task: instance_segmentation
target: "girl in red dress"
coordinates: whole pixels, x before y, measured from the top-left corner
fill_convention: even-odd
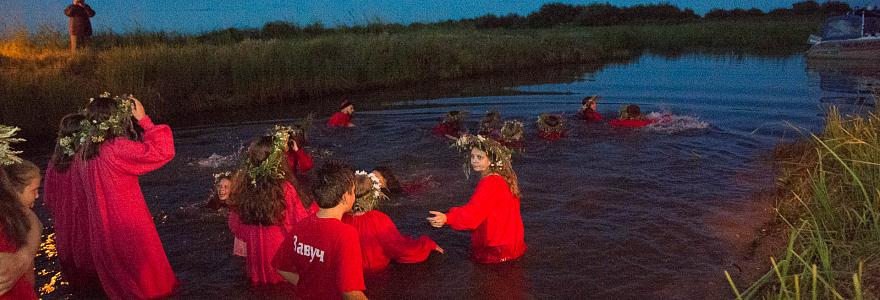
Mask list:
[[[559,115],[546,113],[542,113],[539,117],[537,123],[539,136],[544,139],[550,141],[555,141],[561,139],[565,134],[565,130],[563,124],[563,118]]]
[[[70,114],[61,119],[55,148],[53,154],[48,164],[44,181],[44,201],[53,217],[55,234],[56,247],[62,271],[66,280],[70,283],[71,289],[77,294],[85,295],[100,291],[99,279],[93,262],[88,227],[88,213],[86,209],[87,196],[80,175],[79,169],[82,165],[76,155],[78,150],[77,143],[82,127],[81,122],[86,118],[81,114]]]
[[[471,258],[480,263],[497,263],[514,260],[522,256],[526,250],[523,225],[520,212],[520,194],[516,175],[511,165],[511,151],[493,140],[478,136],[467,135],[458,140],[455,145],[470,151],[470,166],[481,178],[474,193],[465,205],[452,208],[446,213],[430,211],[433,216],[426,218],[432,226],[439,228],[447,224],[454,229],[471,231]]]
[[[462,123],[464,118],[466,117],[466,113],[461,111],[449,111],[444,117],[439,124],[432,129],[432,131],[435,135],[446,136],[452,138],[457,138],[466,131]]]
[[[329,128],[340,127],[352,127],[356,126],[351,121],[354,110],[354,104],[348,100],[344,100],[340,106],[340,110],[333,115],[331,117],[328,121],[327,125]]]
[[[597,102],[598,96],[590,96],[582,99],[582,106],[579,112],[582,118],[588,121],[600,121],[604,118],[597,112]]]
[[[234,177],[229,218],[229,226],[235,237],[243,241],[247,246],[246,271],[253,284],[272,284],[285,281],[272,266],[271,262],[283,240],[294,224],[316,212],[318,207],[300,192],[284,155],[288,145],[289,132],[278,126],[274,134],[255,138],[250,144],[244,164]]]
[[[166,125],[155,125],[146,114],[140,101],[130,96],[110,98],[110,94],[106,93],[88,103],[85,110],[80,149],[77,154],[81,157],[80,166],[76,167],[82,181],[87,200],[84,208],[88,217],[86,221],[91,254],[102,288],[110,299],[151,299],[171,295],[177,282],[160,240],[140,187],[138,177],[163,166],[174,157],[175,152],[171,128]],[[138,135],[132,122],[132,116],[143,130],[143,136]]]
[[[9,147],[10,143],[20,141],[11,137],[19,128],[0,125],[0,300],[37,299],[34,287],[33,261],[39,245],[42,225],[31,209],[38,195],[40,180],[39,168],[30,162],[19,159]]]
[[[365,272],[373,272],[382,270],[387,267],[391,260],[401,263],[418,263],[427,259],[432,250],[443,254],[443,249],[427,236],[422,236],[416,239],[402,235],[389,217],[385,214],[375,209],[379,202],[388,198],[382,191],[382,184],[380,178],[372,173],[367,173],[363,171],[357,171],[358,183],[356,189],[356,199],[351,212],[344,215],[342,221],[354,227],[359,233],[363,267]]]
[[[619,118],[609,121],[610,126],[623,127],[633,127],[631,128],[643,127],[649,125],[654,121],[646,118],[644,114],[642,114],[638,105],[627,105],[622,107]]]

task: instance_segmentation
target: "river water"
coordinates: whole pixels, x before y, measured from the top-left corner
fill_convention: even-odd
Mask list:
[[[319,164],[329,158],[345,160],[360,169],[389,165],[412,190],[381,207],[407,235],[428,235],[446,249],[446,255],[432,255],[427,262],[413,265],[393,264],[386,272],[367,277],[367,295],[379,299],[438,298],[442,299],[651,298],[722,298],[731,296],[722,271],[732,269],[732,251],[707,220],[721,211],[734,212],[758,190],[772,188],[774,176],[760,159],[777,144],[798,138],[798,130],[819,131],[828,105],[837,105],[847,114],[873,110],[877,101],[866,92],[880,81],[876,68],[807,63],[801,56],[777,58],[695,55],[668,57],[645,55],[631,63],[608,66],[566,82],[510,87],[520,95],[399,101],[390,98],[356,113],[356,128],[331,131],[323,127],[326,117],[317,120],[308,148]],[[223,213],[201,208],[209,193],[213,173],[233,168],[238,159],[235,154],[249,139],[288,119],[175,129],[177,157],[164,168],[142,177],[141,183],[168,257],[182,284],[176,298],[185,299],[285,298],[290,296],[275,289],[250,287],[242,267],[243,261],[231,255],[232,241]],[[429,132],[448,110],[468,110],[468,128],[474,133],[484,112],[498,110],[504,119],[517,119],[526,123],[526,144],[513,158],[522,191],[522,213],[529,250],[522,260],[502,266],[478,266],[467,259],[469,233],[430,227],[424,219],[428,210],[443,210],[465,203],[477,183],[462,172],[463,155],[449,147],[449,141]],[[671,121],[662,126],[634,129],[611,128],[604,123],[585,123],[574,116],[584,95],[600,94],[599,112],[611,119],[622,104],[639,104],[644,112],[656,112]],[[566,118],[567,136],[553,143],[538,139],[534,122],[541,112],[562,113]],[[46,258],[39,258],[38,269],[57,269]],[[67,290],[62,286],[45,298],[61,298]]]

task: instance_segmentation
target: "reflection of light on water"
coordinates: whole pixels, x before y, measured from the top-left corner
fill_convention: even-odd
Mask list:
[[[36,256],[37,259],[42,258],[43,261],[47,262],[46,267],[36,271],[36,283],[44,282],[39,288],[39,296],[49,296],[61,286],[69,285],[69,283],[61,278],[62,274],[58,269],[57,257],[58,255],[54,238],[56,233],[52,233],[47,235],[43,235],[39,250]]]

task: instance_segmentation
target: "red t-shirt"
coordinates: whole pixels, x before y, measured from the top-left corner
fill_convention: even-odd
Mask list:
[[[427,236],[422,236],[416,239],[402,235],[389,217],[385,214],[376,210],[371,210],[362,215],[357,216],[349,214],[344,215],[342,221],[354,227],[359,232],[362,253],[364,271],[372,272],[381,270],[388,266],[392,259],[400,263],[418,263],[427,259],[432,251],[437,247],[436,243]]]
[[[327,124],[329,128],[336,127],[346,127],[351,125],[351,116],[352,115],[341,112],[336,112],[329,120]]]
[[[524,230],[520,212],[520,201],[510,190],[507,183],[501,175],[493,174],[481,179],[469,202],[463,206],[451,208],[447,215],[447,225],[456,230],[472,230],[471,257],[479,263],[497,263],[516,259],[523,255],[526,250],[526,245],[524,241]]]
[[[27,274],[23,274],[13,287],[6,294],[0,295],[0,300],[17,300],[38,299],[34,289],[34,283],[30,281],[30,276]],[[13,253],[18,249],[14,242],[7,238],[4,228],[1,224],[0,227],[0,253]]]
[[[287,272],[298,273],[300,278],[297,287],[297,297],[304,299],[342,299],[342,293],[365,290],[363,275],[361,250],[357,231],[349,225],[343,223],[339,220],[330,218],[320,218],[313,215],[296,224],[279,249],[272,264],[276,269]]]

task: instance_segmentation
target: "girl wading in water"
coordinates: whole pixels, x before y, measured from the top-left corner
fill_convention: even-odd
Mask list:
[[[457,140],[456,145],[463,150],[470,151],[470,167],[480,175],[480,180],[468,203],[462,206],[452,208],[446,214],[436,211],[429,211],[434,216],[427,218],[431,225],[438,228],[448,225],[454,229],[472,231],[471,258],[480,263],[498,263],[518,259],[526,250],[523,225],[520,212],[520,192],[516,175],[511,165],[511,151],[497,142],[479,135],[466,135]]]
[[[254,138],[247,151],[247,156],[239,172],[234,176],[230,201],[229,226],[234,236],[246,243],[246,270],[253,284],[272,284],[285,281],[270,264],[286,235],[292,229],[294,224],[316,212],[318,208],[314,202],[302,200],[310,198],[304,196],[298,188],[294,174],[286,160],[286,154],[290,137],[290,127],[276,126],[273,134]]]
[[[171,294],[177,282],[167,258],[139,185],[138,177],[163,166],[175,156],[175,151],[171,128],[166,125],[155,125],[146,114],[140,101],[132,97],[110,97],[110,93],[103,93],[101,97],[92,99],[85,109],[77,154],[82,157],[81,167],[76,167],[84,184],[87,200],[84,208],[88,213],[84,215],[88,230],[94,266],[103,288],[110,299],[149,299],[167,296]],[[132,116],[144,131],[141,139],[134,127]]]
[[[363,171],[357,171],[356,196],[351,212],[344,215],[341,221],[354,227],[359,233],[364,271],[371,272],[379,271],[387,267],[391,260],[401,263],[418,263],[426,260],[433,250],[443,254],[443,249],[427,236],[422,236],[417,239],[410,238],[401,234],[391,219],[385,214],[375,209],[381,201],[385,201],[387,197],[382,191],[382,184],[379,176]]]

